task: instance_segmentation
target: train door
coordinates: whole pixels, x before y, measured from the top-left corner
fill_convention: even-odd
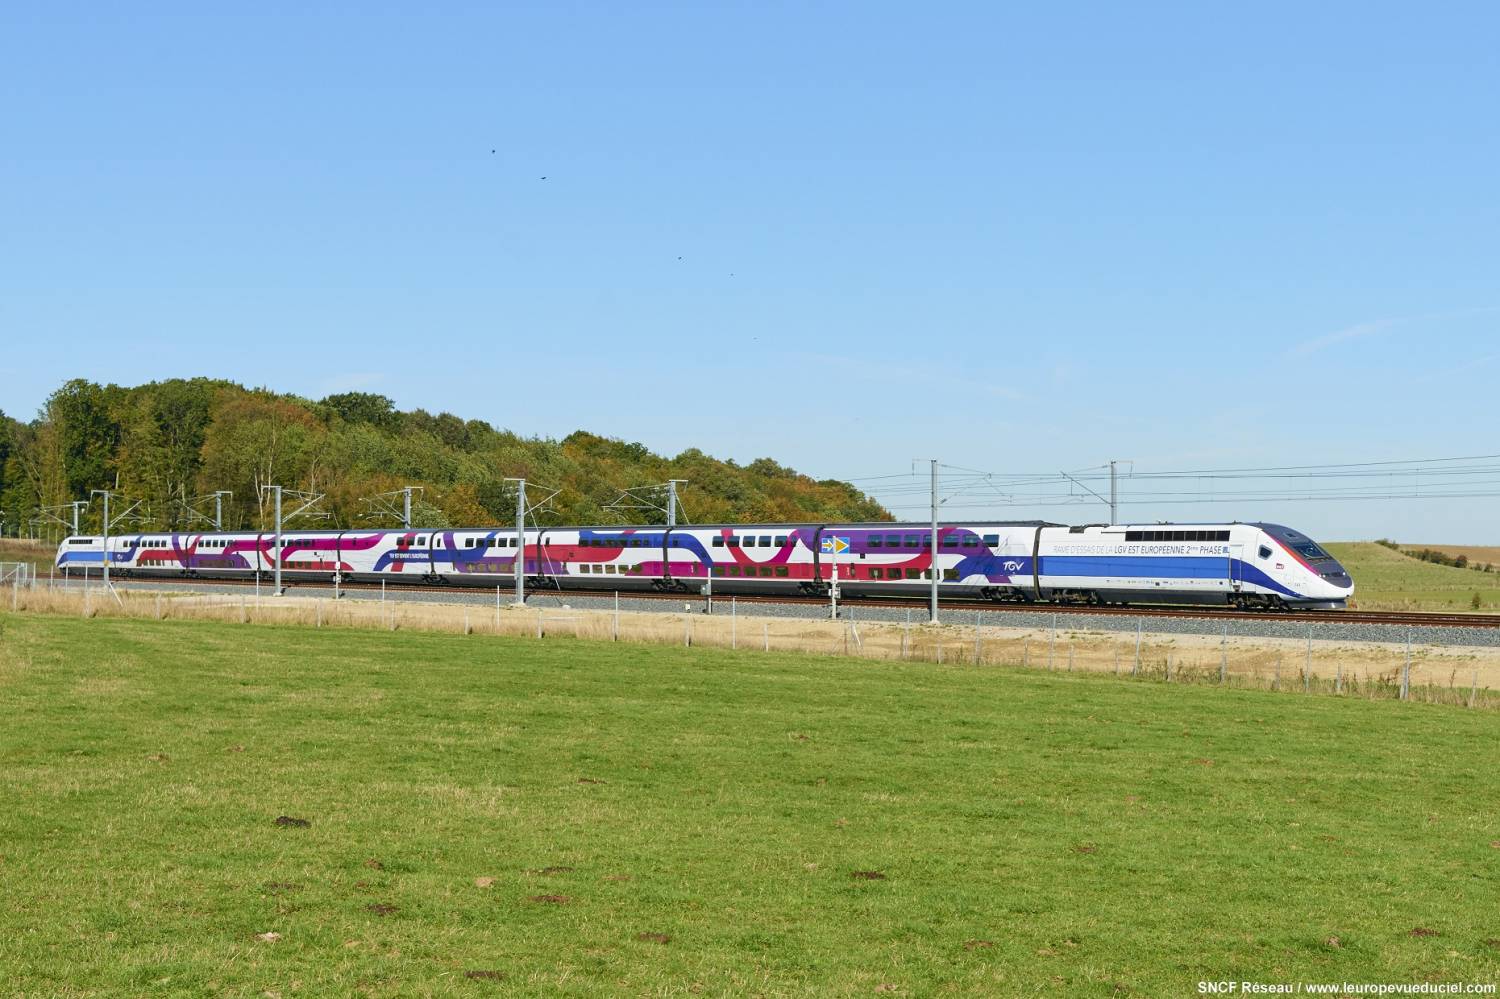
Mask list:
[[[1240,592],[1243,585],[1243,544],[1231,544],[1228,570],[1229,589],[1233,592]]]

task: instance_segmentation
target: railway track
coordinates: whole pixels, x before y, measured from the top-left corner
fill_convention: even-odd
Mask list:
[[[976,611],[995,614],[1018,613],[1057,613],[1083,616],[1177,618],[1315,623],[1370,624],[1390,626],[1500,628],[1500,615],[1441,613],[1356,611],[1248,611],[1202,607],[1131,607],[1060,604],[1021,604],[950,600],[939,604],[940,611]],[[840,606],[927,610],[927,599],[853,597],[839,599]],[[122,582],[216,587],[255,588],[256,581],[182,578],[130,579]],[[743,604],[828,605],[828,598],[798,595],[735,595],[733,599]],[[491,592],[487,589],[403,582],[385,584],[392,592],[426,592],[453,595],[468,592],[474,594]],[[625,599],[688,603],[704,601],[702,594],[646,591],[619,591]],[[550,596],[562,599],[572,596],[603,598],[615,591],[599,589],[559,590],[529,590],[529,596]],[[330,583],[283,582],[288,592],[331,590]],[[378,592],[383,588],[380,583],[354,582],[340,584],[340,590],[351,592]],[[717,601],[728,601],[729,596],[716,596]],[[501,586],[501,592],[511,592],[510,588]]]

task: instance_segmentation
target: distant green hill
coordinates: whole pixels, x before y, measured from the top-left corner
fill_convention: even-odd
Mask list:
[[[1500,573],[1485,573],[1467,568],[1457,568],[1425,562],[1372,542],[1330,543],[1325,546],[1349,571],[1355,583],[1355,605],[1362,610],[1413,610],[1466,612],[1471,610],[1475,594],[1479,595],[1480,609],[1490,611],[1500,609]]]
[[[294,525],[392,526],[391,515],[376,515],[368,498],[407,485],[422,486],[412,518],[427,527],[513,523],[516,502],[505,478],[527,477],[533,501],[556,489],[552,502],[536,514],[539,523],[663,522],[662,512],[608,509],[624,490],[683,478],[682,503],[692,522],[749,521],[889,520],[889,512],[844,481],[812,479],[765,457],[743,466],[690,449],[670,458],[636,444],[579,430],[562,440],[528,437],[448,413],[398,412],[389,398],[367,393],[343,393],[315,401],[215,380],[193,378],[126,387],[71,380],[50,397],[37,419],[25,424],[0,414],[0,509],[6,513],[6,534],[35,517],[38,509],[88,497],[92,488],[116,489],[114,512],[140,500],[141,529],[173,529],[196,525],[183,502],[219,490],[234,491],[224,516],[227,528],[263,524],[267,511],[256,503],[263,484],[327,495],[320,507],[331,516]],[[89,510],[84,529],[98,529],[98,503]]]

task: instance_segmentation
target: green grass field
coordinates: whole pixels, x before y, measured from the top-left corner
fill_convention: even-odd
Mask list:
[[[1106,677],[586,643],[215,624],[0,615],[0,760],[0,982],[21,995],[725,995],[1191,995],[1200,979],[1400,981],[1500,979],[1500,750],[1494,714],[1449,707],[1135,682]]]
[[[1474,593],[1479,594],[1482,611],[1500,610],[1500,573],[1487,574],[1471,569],[1449,567],[1421,561],[1372,542],[1327,544],[1327,548],[1350,572],[1355,582],[1355,601],[1360,609],[1447,612],[1471,612]]]

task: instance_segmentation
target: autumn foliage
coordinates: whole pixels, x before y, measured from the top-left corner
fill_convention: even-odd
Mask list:
[[[628,489],[684,478],[683,505],[692,522],[757,521],[887,520],[887,511],[843,481],[811,479],[764,457],[744,466],[690,449],[668,459],[640,445],[579,430],[562,440],[531,438],[447,413],[401,412],[385,396],[355,392],[310,400],[207,378],[124,387],[72,380],[52,395],[34,421],[22,423],[0,414],[0,510],[5,511],[5,534],[34,525],[59,526],[42,513],[106,487],[118,493],[111,506],[117,514],[139,501],[129,520],[130,529],[202,529],[213,491],[230,490],[224,517],[226,528],[250,529],[269,522],[264,486],[275,485],[325,497],[296,526],[393,526],[390,510],[375,497],[407,485],[419,486],[412,519],[427,527],[513,523],[516,495],[505,479],[522,476],[533,483],[533,498],[555,488],[558,494],[535,517],[541,524],[663,522],[661,511],[621,509],[615,501]],[[84,514],[82,530],[99,529],[98,502]]]

